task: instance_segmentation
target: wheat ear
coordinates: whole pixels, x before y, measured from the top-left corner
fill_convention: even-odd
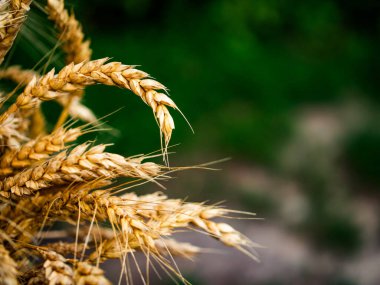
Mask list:
[[[66,147],[68,143],[75,141],[82,133],[81,128],[77,128],[67,129],[61,128],[51,134],[39,137],[26,143],[17,149],[8,149],[0,158],[0,175],[9,175],[23,168],[31,166],[35,162],[47,159],[52,153],[61,151]]]
[[[65,151],[60,153],[43,164],[28,169],[13,176],[6,177],[0,184],[0,195],[8,198],[12,192],[17,196],[30,195],[36,191],[54,186],[63,185],[67,185],[73,183],[83,183],[104,178],[112,179],[118,176],[135,177],[146,179],[159,175],[160,171],[160,166],[151,162],[141,163],[141,158],[126,159],[120,155],[104,152],[105,145],[99,145],[88,149],[88,144],[83,144],[76,147],[69,153]]]
[[[54,69],[39,79],[32,80],[18,97],[15,103],[10,106],[0,117],[0,122],[4,122],[8,116],[20,109],[32,109],[40,100],[44,101],[53,99],[79,90],[86,86],[100,83],[105,85],[116,86],[130,90],[140,97],[147,104],[151,107],[154,113],[165,139],[165,146],[168,145],[174,126],[174,122],[167,108],[167,106],[177,109],[176,104],[165,94],[157,92],[156,90],[167,90],[161,83],[149,78],[147,73],[133,68],[133,66],[127,65],[117,62],[112,62],[106,63],[107,58],[103,58],[85,63],[73,64],[68,65],[55,75]]]
[[[250,247],[253,243],[229,225],[224,223],[214,223],[211,219],[224,216],[230,212],[224,209],[212,206],[206,206],[200,203],[186,203],[179,199],[169,199],[160,192],[151,194],[145,195],[140,197],[133,193],[126,193],[121,198],[138,212],[142,216],[148,218],[147,226],[158,233],[163,236],[172,234],[174,228],[181,227],[185,228],[193,225],[205,231],[228,246],[237,247],[243,246]]]
[[[62,96],[56,99],[64,108],[67,107],[68,114],[75,119],[79,119],[86,122],[94,123],[98,122],[96,117],[91,110],[80,102],[80,94],[76,93],[75,96]],[[19,66],[11,66],[5,69],[0,69],[0,79],[6,79],[11,80],[21,86],[26,85],[35,78],[39,78],[40,76],[37,72],[27,69],[23,69]],[[39,116],[32,119],[34,120],[32,127],[37,130],[32,131],[37,134],[45,129],[40,127],[43,126],[44,120],[42,122],[41,112],[38,108],[33,114],[33,116]]]
[[[0,29],[0,65],[3,61],[5,56],[9,50],[12,46],[15,39],[23,23],[26,18],[26,14],[30,7],[32,0],[10,0],[8,5],[9,5],[7,10],[2,18],[2,25]]]

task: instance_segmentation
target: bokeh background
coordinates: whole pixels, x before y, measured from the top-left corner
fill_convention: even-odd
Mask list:
[[[173,112],[176,123],[170,158],[171,165],[192,165],[230,157],[228,161],[214,165],[219,171],[193,170],[175,174],[175,179],[168,181],[166,193],[173,197],[186,197],[192,201],[224,202],[227,207],[256,213],[261,220],[236,220],[230,222],[253,240],[268,247],[257,251],[262,263],[257,263],[240,253],[220,246],[210,238],[189,233],[192,241],[203,247],[214,248],[216,252],[203,254],[194,262],[178,261],[184,276],[194,284],[249,284],[276,285],[289,284],[380,285],[380,130],[379,125],[380,55],[380,2],[376,0],[294,0],[126,0],[122,1],[82,0],[68,2],[82,22],[85,33],[92,40],[93,58],[107,57],[130,64],[136,64],[168,87],[172,96],[195,130],[194,135],[180,114]],[[98,141],[115,143],[111,150],[126,155],[151,152],[160,148],[159,132],[151,112],[138,97],[115,88],[96,86],[88,89],[85,102],[100,117],[119,110],[106,118],[108,125],[120,131],[97,133]],[[54,37],[53,29],[44,31],[43,13],[38,11],[43,2],[39,1],[9,62],[21,63],[30,68],[53,47]],[[137,193],[161,190],[153,184],[134,189]],[[54,118],[60,109],[52,104],[47,110],[48,117]],[[173,284],[164,274],[157,284]],[[63,66],[57,50],[58,57],[50,65]]]

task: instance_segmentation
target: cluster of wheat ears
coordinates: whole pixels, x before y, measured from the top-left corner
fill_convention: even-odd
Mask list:
[[[170,199],[161,192],[145,195],[138,195],[127,190],[143,181],[159,183],[172,172],[180,169],[145,161],[153,156],[142,156],[126,157],[105,151],[106,145],[89,142],[79,144],[74,142],[83,134],[95,130],[99,122],[90,110],[80,102],[86,86],[100,84],[115,86],[132,92],[141,98],[152,110],[162,135],[162,154],[166,163],[167,149],[175,125],[167,107],[178,110],[177,106],[167,95],[166,88],[143,71],[122,63],[110,61],[106,58],[91,60],[90,42],[85,40],[81,26],[73,15],[64,7],[64,0],[48,0],[44,9],[57,31],[59,42],[65,56],[66,66],[57,72],[53,69],[45,74],[15,66],[3,67],[0,71],[0,78],[14,81],[19,85],[11,94],[2,93],[0,123],[0,284],[110,284],[100,266],[102,262],[111,259],[120,259],[121,265],[120,280],[132,281],[130,265],[136,263],[135,254],[138,250],[146,256],[146,270],[136,266],[144,284],[149,282],[149,267],[154,268],[158,265],[168,274],[180,281],[186,283],[175,263],[173,256],[180,256],[190,258],[203,251],[199,247],[174,240],[170,237],[179,230],[190,229],[204,232],[228,246],[234,247],[253,257],[252,250],[256,245],[228,224],[212,221],[216,217],[229,217],[236,212],[214,205],[186,202],[179,199]],[[32,0],[9,0],[0,2],[0,63],[4,60],[26,18],[31,5]],[[62,107],[62,112],[53,130],[46,130],[41,102],[55,99]],[[59,230],[53,228],[58,222],[61,226]],[[120,182],[120,177],[130,178]]]

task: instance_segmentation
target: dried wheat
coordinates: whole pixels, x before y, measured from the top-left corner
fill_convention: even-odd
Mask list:
[[[141,180],[154,182],[167,177],[165,171],[169,168],[150,162],[144,162],[146,156],[136,156],[128,158],[105,151],[105,145],[80,144],[70,150],[68,145],[73,142],[84,132],[83,128],[61,127],[68,115],[95,123],[96,118],[90,110],[79,102],[85,87],[98,84],[113,86],[131,90],[152,108],[164,140],[165,153],[175,125],[167,107],[177,108],[176,104],[165,94],[166,88],[160,83],[152,79],[144,72],[119,62],[108,62],[106,58],[90,61],[91,51],[78,21],[64,9],[64,0],[47,0],[47,10],[50,18],[56,25],[68,65],[57,73],[53,70],[43,75],[14,66],[0,71],[0,79],[13,79],[19,86],[26,85],[13,104],[0,115],[0,199],[0,284],[10,285],[17,284],[92,284],[107,285],[111,283],[104,277],[104,271],[98,267],[99,262],[118,257],[125,266],[128,256],[139,250],[146,255],[148,264],[151,257],[187,284],[184,278],[171,265],[173,256],[191,258],[202,251],[200,247],[170,239],[178,230],[191,229],[204,232],[225,244],[236,248],[254,258],[248,249],[258,246],[226,223],[216,222],[212,219],[226,217],[231,211],[202,203],[186,203],[180,199],[171,199],[159,192],[140,196],[126,191]],[[0,5],[0,64],[11,46],[24,20],[31,0],[8,0]],[[57,100],[64,108],[53,132],[47,132],[41,107],[41,101]],[[55,235],[56,242],[46,243],[47,234],[52,233],[49,229],[56,222],[63,222],[68,226],[63,235]],[[129,177],[134,179],[124,184],[117,184],[117,177]],[[63,241],[68,235],[75,236],[75,243]],[[0,104],[12,96],[2,96]]]
[[[16,149],[14,148],[7,150],[0,158],[0,175],[9,175],[23,168],[31,166],[35,162],[47,159],[51,153],[62,151],[67,145],[67,143],[75,141],[82,133],[81,128],[75,128],[67,129],[61,128],[52,133],[30,141]]]
[[[67,261],[63,256],[53,251],[44,251],[40,250],[41,255],[44,257],[45,261],[43,265],[45,272],[45,277],[49,285],[71,285],[75,284],[73,277],[73,271],[71,267],[66,263]]]
[[[126,159],[120,155],[104,152],[105,145],[99,145],[88,149],[88,144],[83,144],[76,147],[69,153],[65,151],[60,153],[45,163],[30,168],[13,176],[7,177],[0,183],[0,195],[7,197],[12,193],[18,196],[27,195],[31,195],[36,191],[54,186],[75,183],[83,183],[104,178],[114,178],[118,176],[131,177],[136,177],[146,179],[156,176],[160,173],[160,166],[151,162],[141,163],[141,158]]]
[[[118,62],[114,62],[106,63],[107,58],[103,58],[85,63],[73,64],[68,65],[55,75],[54,69],[40,78],[32,80],[18,97],[15,103],[10,106],[0,117],[1,124],[12,114],[21,109],[30,109],[35,107],[39,100],[45,101],[54,99],[61,96],[75,92],[88,85],[93,85],[97,83],[129,89],[142,98],[144,102],[152,108],[165,139],[165,146],[169,143],[174,126],[174,122],[166,106],[177,109],[177,105],[166,95],[155,90],[167,90],[162,84],[148,77],[146,73],[136,69],[129,65],[124,65]]]
[[[32,1],[30,0],[10,0],[8,4],[8,8],[0,19],[0,65],[3,61],[5,56],[9,50],[12,46],[15,39],[26,17],[27,10],[28,12]]]
[[[104,275],[104,271],[101,269],[85,262],[78,262],[74,270],[74,275],[73,277],[76,285],[111,285],[111,282],[106,279]]]

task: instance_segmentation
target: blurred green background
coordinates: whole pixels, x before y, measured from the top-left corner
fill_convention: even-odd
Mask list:
[[[172,112],[177,125],[172,140],[174,154],[170,157],[171,165],[189,165],[231,157],[229,161],[215,165],[223,171],[192,171],[176,174],[178,178],[167,183],[167,194],[176,197],[187,197],[191,200],[215,202],[225,200],[228,206],[257,213],[264,221],[234,221],[234,225],[254,240],[269,247],[259,251],[262,263],[257,264],[241,254],[231,251],[222,257],[204,253],[195,264],[183,262],[183,274],[196,284],[380,284],[380,227],[380,163],[379,93],[380,81],[380,2],[376,0],[291,1],[277,0],[127,0],[121,1],[83,0],[69,2],[92,43],[93,58],[110,57],[114,60],[137,65],[167,86],[173,99],[191,123],[195,131],[194,136],[180,114]],[[126,155],[151,152],[160,148],[159,132],[150,109],[136,96],[123,90],[101,86],[87,88],[84,102],[100,117],[124,107],[105,120],[120,133],[116,135],[105,133],[97,134],[99,141],[116,143],[111,150]],[[51,48],[49,37],[36,35],[31,42],[29,34],[39,29],[41,16],[35,6],[36,12],[9,61],[31,67]],[[59,110],[56,105],[47,111],[52,117],[52,110]],[[159,190],[153,186],[147,186],[146,191]],[[52,64],[61,67],[63,62],[58,60]],[[54,39],[53,30],[47,30],[48,34]],[[201,245],[214,245],[202,240]],[[161,284],[172,284],[161,280]]]

